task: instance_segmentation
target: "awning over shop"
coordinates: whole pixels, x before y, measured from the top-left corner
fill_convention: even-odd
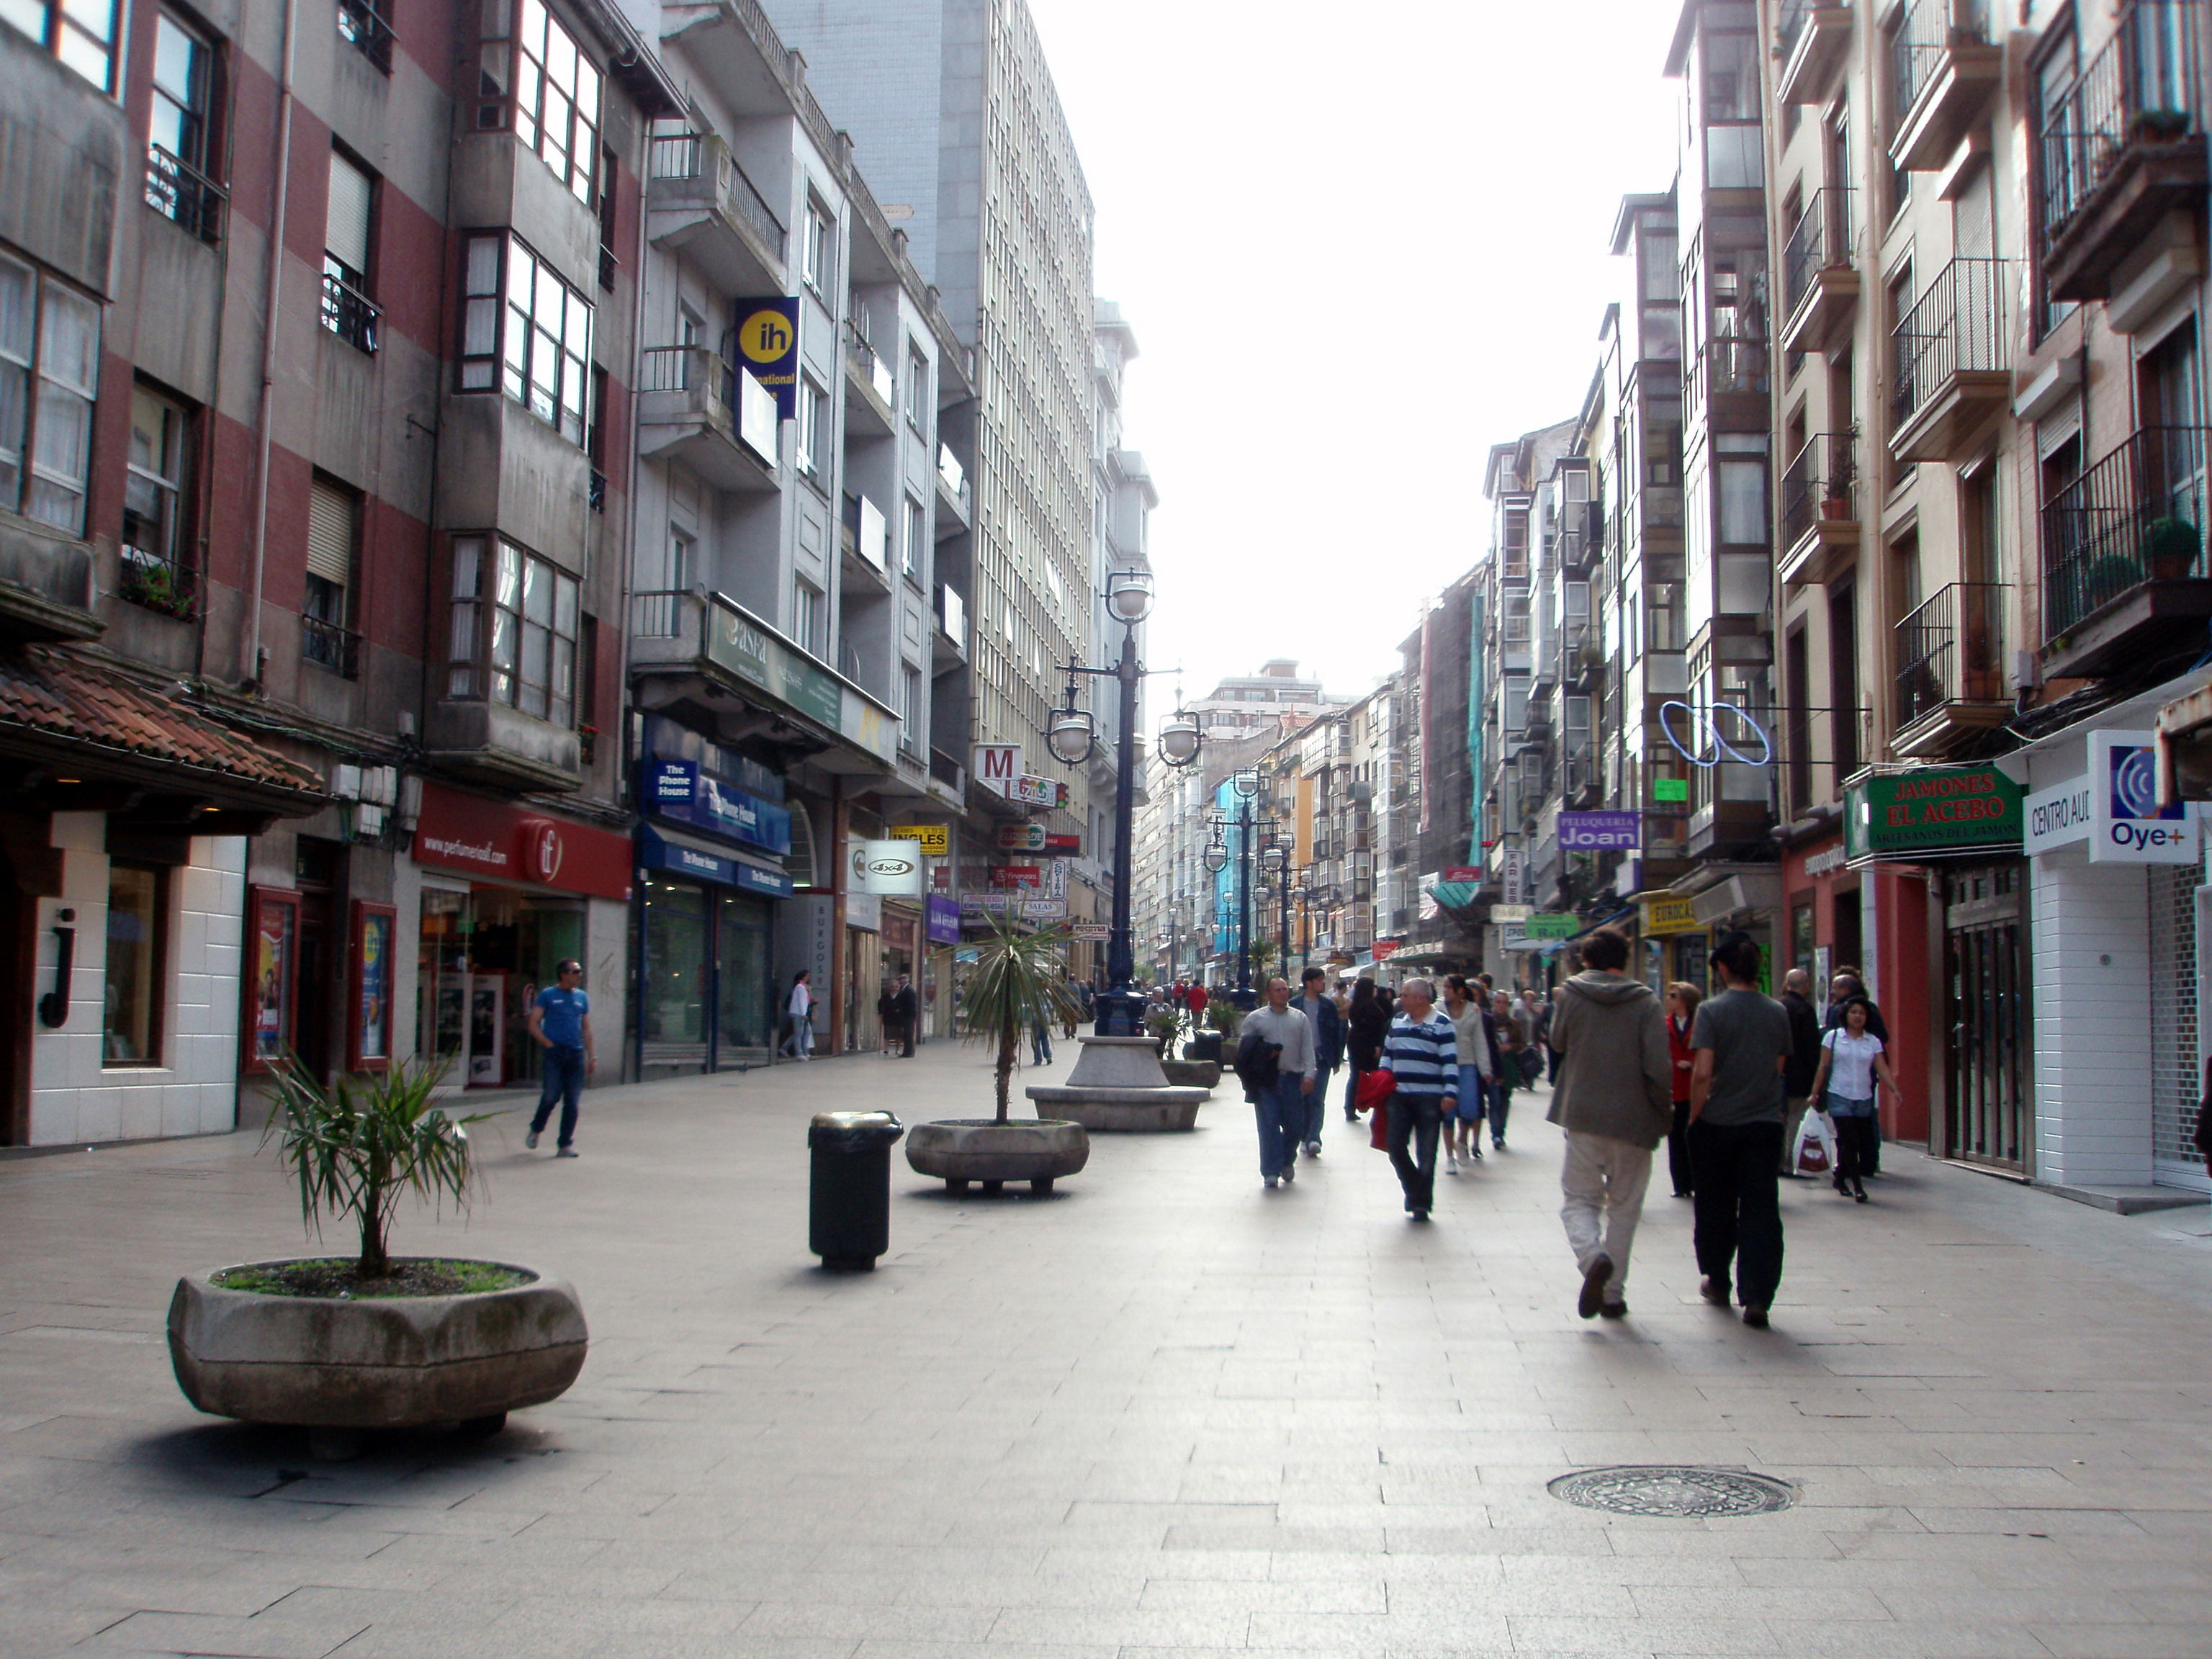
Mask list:
[[[321,778],[182,699],[173,685],[157,688],[65,647],[28,646],[0,654],[0,799],[21,810],[128,811],[128,828],[140,836],[258,835],[276,818],[309,815],[328,804]]]
[[[637,848],[639,866],[772,897],[790,897],[794,886],[787,870],[773,860],[744,853],[738,848],[645,825],[638,830]]]

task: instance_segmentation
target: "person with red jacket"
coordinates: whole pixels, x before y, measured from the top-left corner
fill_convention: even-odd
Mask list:
[[[1693,1184],[1686,1142],[1694,1055],[1688,1042],[1702,994],[1695,985],[1677,981],[1668,988],[1666,1023],[1672,1066],[1673,1120],[1668,1136],[1669,1170],[1676,1199],[1693,1197]]]

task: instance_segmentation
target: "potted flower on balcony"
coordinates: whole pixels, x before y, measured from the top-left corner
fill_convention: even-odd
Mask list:
[[[2188,137],[2191,116],[2184,109],[2143,109],[2134,115],[2129,125],[2129,136],[2132,142],[2145,143],[2164,143],[2175,142]]]
[[[961,999],[962,1030],[993,1054],[996,1116],[992,1119],[945,1120],[914,1125],[905,1139],[906,1158],[915,1172],[943,1180],[949,1192],[962,1193],[974,1182],[988,1194],[998,1194],[1007,1181],[1027,1181],[1036,1195],[1049,1194],[1057,1178],[1079,1172],[1088,1161],[1088,1134],[1081,1124],[1059,1119],[1011,1120],[1011,1078],[1020,1045],[1034,1023],[1071,1024],[1081,1018],[1081,1006],[1066,975],[1065,951],[1073,936],[1062,927],[1024,933],[1001,917],[991,916],[994,937],[980,945]]]
[[[2185,580],[2195,574],[2203,538],[2197,526],[2185,520],[2172,515],[2155,520],[2146,527],[2142,550],[2153,580],[2165,581]]]
[[[410,1196],[465,1207],[478,1180],[468,1127],[487,1115],[451,1117],[434,1102],[443,1067],[398,1063],[367,1079],[317,1085],[294,1060],[275,1077],[277,1098],[265,1136],[298,1182],[303,1220],[317,1234],[325,1216],[341,1218],[358,1233],[358,1255],[261,1260],[181,1278],[167,1322],[173,1366],[182,1392],[201,1411],[244,1420],[310,1428],[323,1455],[349,1456],[359,1431],[454,1423],[475,1435],[497,1432],[509,1411],[554,1400],[573,1383],[583,1364],[589,1339],[573,1287],[517,1264],[462,1259],[392,1256],[388,1242],[398,1205]]]

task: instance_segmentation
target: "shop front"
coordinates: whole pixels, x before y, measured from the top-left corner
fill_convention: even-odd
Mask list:
[[[947,894],[933,892],[924,898],[925,968],[918,991],[925,1034],[930,1036],[951,1036],[956,1030],[953,995],[955,955],[960,937],[960,915],[958,902]]]
[[[781,1004],[774,984],[778,906],[796,890],[788,866],[794,842],[794,820],[783,780],[770,769],[665,716],[652,714],[642,721],[638,797],[647,821],[637,831],[635,860],[642,879],[637,922],[637,1015],[631,1035],[639,1077],[763,1066],[773,1057]]]
[[[596,1036],[605,1040],[621,1029],[627,997],[626,917],[632,890],[631,842],[613,831],[426,781],[411,853],[420,886],[414,1026],[417,1057],[432,1063],[452,1062],[448,1082],[475,1089],[522,1085],[538,1078],[538,1048],[527,1036],[527,1014],[538,990],[553,983],[558,963],[570,957],[583,963]]]
[[[1663,994],[1668,985],[1685,981],[1705,988],[1711,931],[1698,922],[1691,898],[1662,892],[1641,898],[1638,922],[1641,943],[1641,977],[1654,991]]]
[[[883,947],[885,903],[880,896],[849,890],[844,896],[843,1009],[844,1053],[857,1053],[879,1048],[882,1036],[878,1000],[885,984],[885,953]]]
[[[2091,723],[2041,739],[2008,760],[2025,775],[2026,908],[2032,938],[2034,1000],[2033,1176],[2039,1183],[2079,1192],[2163,1186],[2201,1194],[2212,1188],[2191,1139],[2200,1087],[2207,955],[2199,946],[2212,915],[2197,807],[2182,801],[2160,805],[2154,719],[2167,689],[2103,712]]]

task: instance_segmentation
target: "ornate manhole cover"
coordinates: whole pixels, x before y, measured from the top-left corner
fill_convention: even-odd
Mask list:
[[[1796,1492],[1783,1481],[1741,1471],[1692,1466],[1624,1466],[1583,1471],[1554,1479],[1547,1486],[1553,1496],[1577,1505],[1620,1514],[1662,1517],[1741,1516],[1787,1510],[1796,1503]]]

